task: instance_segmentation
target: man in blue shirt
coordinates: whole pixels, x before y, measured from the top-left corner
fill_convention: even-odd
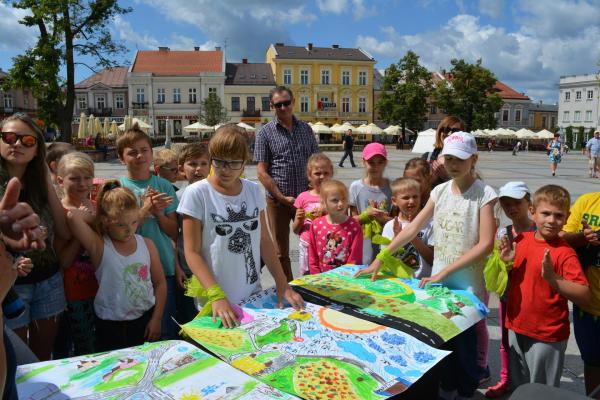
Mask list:
[[[589,160],[589,177],[596,177],[600,178],[600,130],[596,129],[594,133],[594,137],[589,140],[588,141],[585,147]]]

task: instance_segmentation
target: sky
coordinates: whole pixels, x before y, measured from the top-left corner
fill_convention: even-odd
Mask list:
[[[305,46],[310,42],[317,46],[361,47],[377,60],[376,68],[382,71],[391,64],[397,62],[411,49],[419,55],[421,64],[432,71],[451,68],[450,59],[461,58],[473,63],[478,59],[502,81],[536,101],[557,103],[559,76],[598,72],[600,57],[600,0],[294,0],[121,0],[120,4],[134,9],[131,13],[116,17],[110,25],[114,40],[127,47],[127,52],[117,59],[121,65],[130,65],[136,50],[155,49],[160,45],[180,50],[191,50],[196,46],[207,50],[219,46],[225,49],[226,61],[239,63],[243,57],[252,62],[264,62],[266,50],[271,43],[281,42]],[[37,30],[19,25],[18,20],[27,12],[13,8],[0,0],[0,69],[10,69],[12,57],[23,52],[36,41]],[[93,74],[86,67],[77,67],[76,82]]]

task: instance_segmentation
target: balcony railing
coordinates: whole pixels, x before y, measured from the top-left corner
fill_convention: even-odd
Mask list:
[[[109,108],[105,107],[103,108],[88,108],[87,111],[87,115],[91,115],[92,114],[95,116],[111,116],[112,114],[112,108]]]
[[[253,110],[243,110],[242,113],[242,117],[261,117],[261,112],[259,109],[255,109]]]
[[[132,108],[135,109],[147,109],[148,105],[148,102],[132,102]]]

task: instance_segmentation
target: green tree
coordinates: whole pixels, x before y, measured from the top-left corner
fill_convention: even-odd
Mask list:
[[[457,116],[464,121],[468,131],[476,129],[495,128],[496,124],[495,114],[501,109],[503,102],[493,87],[497,80],[492,72],[481,65],[481,59],[472,65],[461,59],[451,59],[450,80],[439,82],[434,91],[434,100],[437,106],[447,114]]]
[[[49,125],[59,126],[65,141],[71,141],[71,127],[75,98],[75,66],[79,64],[86,66],[95,72],[97,68],[104,68],[116,65],[115,57],[125,50],[124,46],[113,41],[109,27],[115,16],[127,13],[132,9],[119,7],[117,0],[18,0],[11,3],[13,7],[28,10],[30,14],[18,22],[24,25],[37,28],[39,34],[35,45],[14,58],[5,87],[28,87],[37,100],[39,109],[38,116]],[[77,57],[87,57],[93,61],[93,66],[75,59]],[[66,77],[60,72],[63,67]]]
[[[581,125],[578,129],[577,141],[575,149],[581,149],[582,145],[585,143],[584,140],[585,128],[582,126]]]
[[[426,119],[428,108],[428,99],[432,91],[431,74],[427,69],[419,64],[419,57],[414,51],[408,51],[404,57],[396,64],[392,64],[386,69],[382,85],[382,93],[377,103],[377,109],[382,120],[389,124],[397,124],[402,126],[402,134],[404,139],[406,127],[416,132],[420,130]]]
[[[573,136],[573,126],[568,126],[565,130],[565,139],[564,139],[566,144],[572,144]]]
[[[199,120],[206,125],[211,126],[226,122],[228,121],[227,112],[226,108],[222,104],[220,99],[217,94],[211,93],[201,102],[198,117]]]

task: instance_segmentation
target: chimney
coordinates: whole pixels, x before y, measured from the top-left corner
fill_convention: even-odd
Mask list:
[[[198,51],[201,49],[197,46],[195,46],[194,49],[194,51]]]
[[[168,51],[170,50],[169,47],[161,46],[159,46],[158,49],[160,51]]]
[[[339,48],[339,44],[334,44],[333,43],[332,48],[337,49]]]
[[[248,64],[248,59],[247,58],[243,58],[242,61],[243,64]]]
[[[284,43],[282,42],[279,42],[275,43],[275,46],[284,46]]]
[[[216,46],[215,49],[215,51],[221,51],[221,47],[220,46]]]
[[[308,43],[307,47],[308,51],[312,51],[313,47],[313,43]]]

